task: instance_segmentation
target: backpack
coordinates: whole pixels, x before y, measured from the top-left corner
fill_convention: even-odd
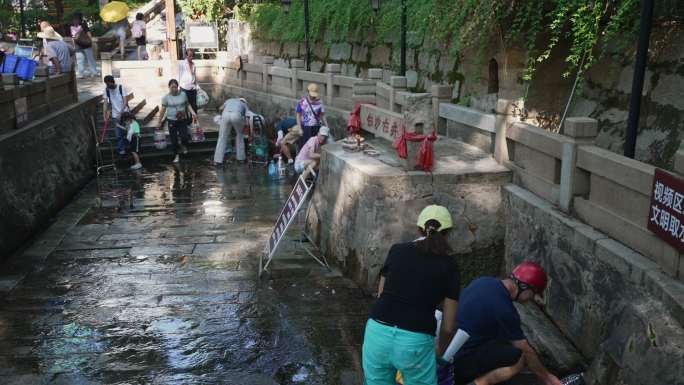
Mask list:
[[[123,104],[123,108],[122,111],[128,111],[127,106],[125,98],[123,95],[122,89],[122,85],[120,83],[118,86],[119,93],[122,99]],[[106,94],[110,104],[111,104],[111,102],[110,91],[108,87],[106,87]]]
[[[106,91],[107,97],[111,104],[111,101],[110,92],[108,87],[106,87]],[[118,88],[120,95],[122,97],[122,101],[123,99],[122,86],[123,85],[119,84]]]
[[[85,31],[84,32],[82,28],[76,37],[75,42],[80,48],[87,48],[92,47],[92,41]]]

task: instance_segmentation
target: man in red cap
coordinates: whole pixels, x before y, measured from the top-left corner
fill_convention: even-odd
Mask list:
[[[454,357],[455,384],[482,385],[497,384],[508,380],[518,374],[525,365],[537,376],[544,385],[562,385],[558,378],[549,372],[540,361],[536,353],[527,340],[521,328],[520,316],[513,302],[527,302],[537,295],[542,295],[547,285],[547,274],[537,262],[525,261],[514,268],[510,276],[503,280],[491,277],[482,277],[475,280],[462,291],[457,312],[458,328],[466,332],[470,337]]]

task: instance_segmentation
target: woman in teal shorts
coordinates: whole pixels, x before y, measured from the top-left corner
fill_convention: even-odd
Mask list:
[[[367,385],[395,385],[396,372],[400,371],[406,385],[437,385],[436,354],[441,356],[456,330],[455,319],[460,286],[460,274],[455,259],[449,255],[451,250],[447,240],[448,231],[453,227],[451,215],[444,206],[430,205],[421,212],[417,224],[421,237],[415,241],[392,245],[380,274],[378,301],[374,304],[366,326],[363,347],[363,368]],[[440,346],[435,348],[434,336],[436,327],[435,311],[441,302],[444,314],[439,336]]]

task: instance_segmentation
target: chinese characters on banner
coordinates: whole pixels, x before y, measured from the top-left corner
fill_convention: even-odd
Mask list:
[[[382,137],[393,141],[400,135],[405,124],[401,114],[396,113],[381,109],[377,107],[369,105],[361,105],[361,128],[373,134],[377,137]]]
[[[654,233],[674,247],[680,252],[684,252],[684,180],[674,176],[663,170],[656,169],[651,197],[648,225],[648,229]]]

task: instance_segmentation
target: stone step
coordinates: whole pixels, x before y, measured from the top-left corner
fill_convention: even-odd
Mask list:
[[[162,157],[172,157],[173,153],[170,146],[163,150],[157,150],[153,145],[150,147],[144,146],[141,150],[141,158],[146,159]],[[205,144],[206,142],[202,143],[192,143],[188,144],[188,154],[192,155],[197,154],[213,154],[215,149],[215,144]],[[103,149],[102,156],[105,163],[112,160],[111,156],[112,152],[108,149]]]

